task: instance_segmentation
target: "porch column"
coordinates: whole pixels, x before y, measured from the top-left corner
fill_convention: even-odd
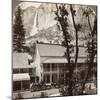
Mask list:
[[[59,79],[59,64],[57,64],[57,82]]]
[[[42,82],[44,79],[43,78],[44,76],[43,71],[44,73],[43,68],[43,64],[41,64],[41,78]]]
[[[21,83],[21,90],[23,90],[22,81],[20,81]]]
[[[52,83],[52,64],[50,62],[50,83]]]
[[[20,69],[18,69],[18,73],[20,73]]]

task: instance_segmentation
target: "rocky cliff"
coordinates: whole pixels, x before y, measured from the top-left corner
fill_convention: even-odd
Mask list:
[[[28,37],[27,40],[31,41],[31,42],[35,40],[38,40],[42,42],[48,42],[52,41],[56,43],[62,42],[63,38],[61,30],[59,30],[56,24],[57,24],[57,21],[55,19],[55,13],[54,13],[56,9],[55,4],[47,3],[42,3],[38,5],[40,6],[36,7],[35,6],[31,4],[33,3],[34,5],[33,1],[29,6],[29,3],[27,7],[27,3],[22,2],[22,3],[18,4],[22,7],[23,13],[23,18],[24,24],[26,31],[26,37]],[[75,20],[76,18],[76,23],[78,23],[82,24],[82,28],[80,32],[79,31],[79,35],[80,41],[84,36],[85,35],[89,33],[89,29],[86,17],[83,16],[83,12],[86,7],[87,9],[87,6],[75,5],[74,6],[74,7],[76,11],[76,15]],[[69,24],[69,31],[73,37],[74,39],[75,31],[74,33],[75,29],[74,31],[71,15],[70,12],[69,5],[66,5],[66,7],[68,10],[69,14],[68,18]],[[91,22],[93,26],[93,24],[94,16],[91,16]],[[36,30],[37,30],[35,34],[34,32],[34,23],[36,23],[35,26]],[[95,8],[94,6],[93,10]],[[32,30],[33,28],[33,32]]]

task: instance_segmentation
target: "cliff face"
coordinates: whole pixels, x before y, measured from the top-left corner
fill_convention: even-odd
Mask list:
[[[63,39],[63,37],[61,32],[58,28],[56,24],[57,24],[57,22],[54,18],[56,17],[54,12],[56,9],[55,4],[46,3],[42,3],[37,7],[35,7],[31,2],[31,5],[28,5],[28,7],[24,7],[27,5],[25,4],[19,4],[22,6],[23,14],[23,18],[24,24],[26,31],[26,37],[30,37],[27,39],[31,39],[31,41],[36,40],[42,41],[43,42],[48,42],[53,41],[57,43],[61,42]],[[80,32],[79,31],[79,35],[80,41],[84,36],[85,35],[86,35],[90,32],[89,29],[86,17],[83,16],[83,12],[86,7],[87,9],[87,6],[75,5],[74,4],[75,11],[76,9],[76,14],[75,19],[76,23],[80,23],[82,26],[82,28]],[[73,24],[71,14],[70,12],[69,5],[66,5],[67,10],[68,8],[69,15],[68,17],[69,27],[68,31],[70,32],[73,38],[74,38],[75,34],[74,35],[75,31],[73,27]],[[91,22],[93,26],[93,24],[94,16],[91,16]],[[35,24],[36,22],[35,27],[37,31],[37,33],[34,33],[34,22]],[[91,7],[94,9],[95,9],[95,7]],[[33,28],[33,32],[32,30]],[[74,43],[74,40],[73,41]],[[81,41],[80,42],[81,44]]]
[[[24,9],[23,16],[24,23],[27,33],[26,31],[27,35],[30,35],[30,33],[32,29],[34,24],[34,19],[37,12],[37,20],[36,18],[37,22],[36,20],[37,26],[35,26],[39,29],[38,30],[46,29],[56,24],[56,21],[54,19],[55,15],[54,12],[51,11],[54,9],[50,9],[55,7],[52,7],[56,5],[48,4],[42,4],[37,8],[36,8],[33,6],[27,7],[29,8]]]

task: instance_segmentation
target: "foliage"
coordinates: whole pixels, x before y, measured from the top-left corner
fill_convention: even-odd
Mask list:
[[[64,74],[64,84],[66,87],[66,83],[68,80],[68,88],[67,90],[65,89],[63,90],[67,91],[68,90],[68,93],[66,94],[67,93],[63,93],[64,95],[72,95],[71,91],[72,93],[71,89],[72,91],[71,87],[72,89],[72,81],[69,79],[72,79],[73,70],[73,66],[71,64],[72,60],[71,62],[71,53],[73,45],[71,43],[72,39],[71,35],[68,31],[68,27],[69,25],[68,20],[68,16],[69,14],[65,6],[65,4],[57,5],[56,3],[56,7],[57,9],[55,13],[56,14],[56,18],[55,18],[58,22],[59,29],[61,29],[63,34],[64,39],[63,44],[64,47],[65,45],[66,49],[65,56],[68,62],[68,64],[69,68],[68,66],[69,73],[68,77],[69,76],[67,80],[66,69],[65,67]]]
[[[46,92],[41,92],[41,97],[40,95],[41,98],[48,97]]]
[[[67,89],[65,88],[61,90],[66,92],[62,94],[67,95],[73,95],[73,93],[72,93],[75,82],[73,80],[73,74],[74,68],[78,67],[77,66],[78,52],[79,52],[78,43],[78,31],[80,31],[81,27],[82,26],[78,23],[77,25],[75,21],[76,11],[73,7],[73,5],[68,6],[70,7],[70,10],[73,23],[73,26],[75,30],[75,38],[76,44],[75,49],[76,47],[75,54],[75,60],[72,60],[71,53],[74,52],[74,48],[73,50],[74,47],[72,43],[71,45],[71,42],[73,39],[71,35],[71,33],[69,33],[68,28],[69,28],[68,17],[69,13],[65,4],[57,5],[56,3],[56,7],[57,9],[55,13],[56,14],[56,18],[55,18],[58,22],[59,29],[61,29],[63,34],[64,40],[62,43],[62,45],[66,47],[66,49],[65,56],[68,62],[68,68],[69,73],[66,73],[66,70],[67,68],[65,68],[64,77],[64,84],[66,88],[67,86]]]
[[[15,98],[15,100],[22,99],[23,97],[23,96],[20,92],[18,93],[17,94]]]
[[[16,9],[15,15],[13,27],[13,50],[18,52],[22,52],[24,50],[25,38],[25,31],[22,18],[22,12],[20,6],[18,6],[17,11]]]
[[[83,85],[82,92],[84,90],[85,86],[85,84],[92,72],[92,76],[93,74],[92,70],[94,66],[94,63],[98,63],[94,61],[96,59],[97,53],[97,18],[96,13],[95,11],[95,15],[92,9],[90,8],[86,8],[88,9],[84,10],[83,14],[87,19],[90,31],[90,32],[87,37],[89,37],[87,39],[87,43],[86,44],[87,48],[86,52],[88,53],[87,56],[87,61],[88,65],[87,74],[84,82]],[[93,23],[91,23],[91,19],[90,16],[93,15],[94,15],[94,19]]]
[[[32,92],[35,91],[47,90],[52,88],[52,86],[50,85],[46,85],[44,81],[39,82],[41,83],[34,83],[31,89]]]

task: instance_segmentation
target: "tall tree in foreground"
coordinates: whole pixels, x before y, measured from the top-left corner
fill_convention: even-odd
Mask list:
[[[65,66],[64,79],[64,85],[67,87],[64,92],[63,95],[69,95],[69,96],[73,95],[73,91],[75,83],[75,81],[73,79],[73,75],[74,69],[77,65],[78,54],[79,50],[78,45],[78,32],[81,27],[80,24],[76,25],[74,15],[75,17],[75,10],[74,10],[72,5],[70,5],[70,9],[72,18],[73,24],[75,31],[75,35],[76,39],[75,37],[76,42],[76,46],[74,48],[76,48],[75,56],[75,60],[72,60],[71,53],[73,52],[73,45],[71,44],[72,38],[71,33],[69,33],[68,28],[69,27],[68,18],[69,13],[68,12],[65,4],[57,5],[56,3],[56,7],[57,9],[55,13],[56,15],[56,20],[57,20],[59,24],[58,24],[62,31],[64,39],[63,44],[64,47],[65,45],[66,49],[65,56],[68,62],[68,64],[66,68]]]
[[[22,12],[20,6],[18,6],[17,11],[16,10],[15,15],[13,27],[13,51],[22,52],[24,48],[25,40],[25,31],[22,18]]]
[[[92,74],[93,76],[93,74],[92,70],[94,66],[97,67],[93,64],[98,63],[96,62],[95,61],[97,54],[97,17],[96,12],[92,11],[94,10],[92,9],[88,7],[86,7],[88,8],[84,10],[83,14],[86,18],[88,23],[89,29],[90,31],[86,39],[87,41],[87,51],[86,52],[88,53],[87,57],[87,61],[88,65],[87,72],[85,79],[84,83],[83,81],[82,92],[85,88],[85,84],[86,82],[89,78],[90,75],[90,78]],[[92,15],[92,20],[91,18]]]
[[[66,91],[61,91],[64,93],[61,95],[72,95],[72,79],[71,81],[73,72],[73,66],[71,64],[72,60],[71,59],[71,53],[73,45],[71,44],[72,38],[69,32],[68,31],[68,25],[69,27],[68,20],[68,16],[69,14],[66,8],[65,9],[65,4],[59,5],[56,4],[57,11],[55,12],[56,16],[56,18],[55,18],[58,22],[58,24],[56,24],[60,27],[58,28],[61,28],[63,35],[64,39],[63,44],[64,48],[65,46],[66,48],[65,56],[68,62],[68,69],[69,73],[68,74],[68,78],[67,75],[67,69],[65,65],[64,74],[64,86],[67,86],[68,84],[68,92],[65,88],[64,90]]]
[[[74,33],[75,35],[75,48],[74,46],[75,50],[75,54],[74,65],[73,64],[74,68],[75,72],[76,70],[76,74],[79,74],[77,73],[78,69],[77,70],[78,67],[78,63],[77,65],[79,51],[79,42],[78,44],[79,40],[79,36],[78,33],[81,29],[82,25],[80,23],[76,23],[77,20],[75,20],[76,12],[75,7],[74,9],[74,5],[70,5],[70,10],[73,24],[73,27],[75,31]],[[73,92],[74,91],[73,93],[74,95],[77,94],[75,95],[79,94],[79,90],[80,89],[76,88],[76,84],[78,83],[78,75],[74,75],[75,78],[74,83],[73,90],[74,88]],[[72,78],[73,78],[73,77],[72,76]]]

